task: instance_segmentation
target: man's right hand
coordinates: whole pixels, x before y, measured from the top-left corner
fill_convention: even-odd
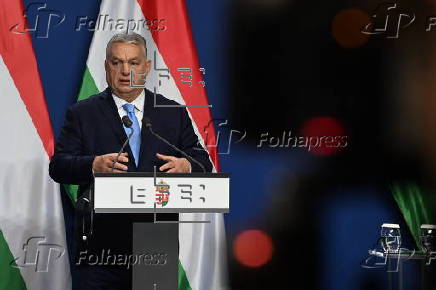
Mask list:
[[[128,162],[128,160],[127,153],[123,153],[119,156],[118,161],[119,162],[115,162],[118,153],[109,153],[111,154],[100,155],[95,157],[92,166],[93,171],[96,172],[126,172],[128,168],[126,165],[119,163],[120,162]],[[114,168],[113,170],[111,169]]]

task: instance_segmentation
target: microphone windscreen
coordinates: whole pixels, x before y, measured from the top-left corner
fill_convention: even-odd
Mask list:
[[[130,128],[132,125],[133,124],[129,117],[126,115],[122,117],[122,122],[125,127]]]

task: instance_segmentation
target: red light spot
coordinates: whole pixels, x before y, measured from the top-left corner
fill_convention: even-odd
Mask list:
[[[250,267],[259,267],[265,264],[271,260],[273,249],[272,241],[269,235],[259,230],[246,230],[238,235],[235,240],[233,246],[234,255],[240,264]]]
[[[306,142],[306,148],[311,153],[324,156],[330,155],[344,149],[348,144],[348,137],[344,128],[341,122],[331,117],[317,117],[310,119],[304,123],[301,129],[301,134],[306,137],[303,141]]]

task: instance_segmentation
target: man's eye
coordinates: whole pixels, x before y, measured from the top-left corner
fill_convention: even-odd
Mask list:
[[[131,62],[131,65],[139,65],[139,63],[137,62]]]
[[[114,65],[118,65],[119,62],[117,61],[112,61],[113,66]]]

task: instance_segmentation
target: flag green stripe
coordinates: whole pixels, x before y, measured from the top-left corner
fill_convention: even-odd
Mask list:
[[[92,95],[99,93],[98,89],[88,67],[86,67],[83,78],[82,84],[79,92],[78,101],[85,99]]]
[[[394,184],[391,188],[393,195],[410,231],[413,236],[419,249],[420,246],[420,226],[423,224],[431,224],[436,222],[434,214],[435,207],[435,198],[420,188],[416,184],[408,183],[406,184]]]
[[[70,198],[73,203],[73,204],[77,201],[78,185],[63,184],[64,187],[66,192]]]
[[[185,272],[183,267],[179,259],[178,268],[178,289],[181,290],[192,290],[192,288],[191,288]]]
[[[26,286],[24,281],[18,268],[14,267],[10,265],[14,259],[12,254],[4,237],[0,230],[0,271],[1,275],[0,282],[0,290],[26,290]]]

